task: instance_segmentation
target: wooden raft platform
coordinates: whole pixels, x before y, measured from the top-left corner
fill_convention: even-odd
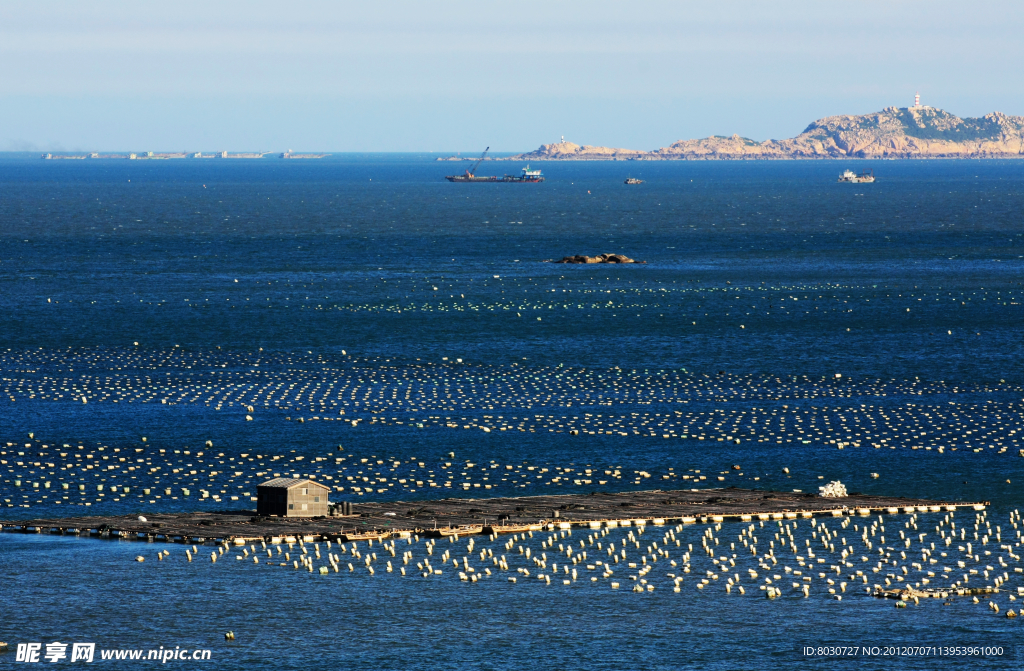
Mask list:
[[[163,514],[147,513],[143,522],[136,515],[0,521],[0,530],[14,532],[92,535],[112,538],[193,543],[236,541],[311,542],[324,539],[346,541],[413,535],[439,536],[525,532],[529,530],[562,529],[581,526],[593,528],[655,524],[795,519],[808,517],[954,511],[958,508],[984,509],[988,502],[955,502],[860,495],[826,499],[813,494],[732,489],[666,490],[476,499],[456,498],[428,501],[405,501],[353,504],[353,515],[310,518],[257,517],[254,510]]]

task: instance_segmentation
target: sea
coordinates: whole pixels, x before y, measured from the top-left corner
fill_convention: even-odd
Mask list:
[[[437,499],[731,487],[815,494],[835,480],[852,492],[980,504],[947,512],[620,528],[439,541],[430,555],[424,538],[398,539],[394,558],[383,544],[293,546],[290,557],[315,556],[316,571],[284,562],[257,544],[209,559],[210,545],[187,558],[184,544],[0,531],[0,665],[81,665],[91,643],[96,666],[234,669],[614,669],[1021,668],[1024,600],[1020,509],[1024,500],[1024,345],[1024,162],[1014,160],[543,162],[544,183],[457,184],[443,178],[468,166],[417,154],[337,154],[322,159],[42,160],[36,155],[5,154],[0,166],[0,520],[255,509],[256,484],[272,477],[314,477],[333,486],[332,501],[408,501],[412,509]],[[954,585],[998,590],[905,602],[874,597],[874,587]],[[559,264],[563,256],[623,253],[636,264]],[[488,160],[477,174],[518,173],[523,164]],[[874,171],[875,183],[837,183],[844,169]]]

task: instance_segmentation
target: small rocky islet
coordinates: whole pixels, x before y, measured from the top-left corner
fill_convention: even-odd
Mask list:
[[[545,262],[560,264],[633,264],[638,263],[645,264],[645,261],[638,261],[621,254],[604,253],[594,256],[581,255],[565,256],[558,260],[549,260]]]

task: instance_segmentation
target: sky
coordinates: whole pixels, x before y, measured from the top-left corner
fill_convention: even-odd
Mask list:
[[[908,106],[919,90],[923,102],[965,117],[995,112],[1024,115],[1020,65],[1024,60],[1024,4],[1018,0],[821,2],[740,0],[647,2],[500,2],[451,0],[431,2],[173,1],[0,1],[0,151],[185,151],[480,152],[486,145],[498,152],[522,152],[562,138],[576,143],[650,150],[684,139],[737,133],[757,140],[791,138],[817,118]]]

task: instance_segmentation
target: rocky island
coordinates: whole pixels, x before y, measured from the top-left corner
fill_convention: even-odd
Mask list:
[[[997,112],[976,118],[961,118],[943,110],[928,106],[916,105],[904,108],[890,107],[871,114],[830,116],[811,123],[799,136],[790,139],[758,141],[736,135],[683,140],[653,151],[647,151],[575,144],[567,141],[542,145],[535,151],[494,160],[530,161],[547,160],[749,160],[860,158],[1024,158],[1024,117],[1007,115]]]

